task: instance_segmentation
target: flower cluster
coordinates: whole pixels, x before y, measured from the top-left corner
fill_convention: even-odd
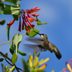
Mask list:
[[[39,61],[37,56],[34,57],[30,55],[28,62],[29,68],[30,68],[30,72],[40,72],[44,71],[45,67],[46,69],[46,64],[45,64],[48,60],[49,62],[49,58],[43,59],[40,61]]]
[[[35,27],[34,26],[32,23],[32,22],[36,21],[36,18],[40,15],[35,13],[41,9],[37,7],[33,8],[29,10],[30,9],[26,10],[22,10],[22,13],[19,20],[19,29],[17,30],[21,31],[21,28],[23,30],[24,29],[28,32],[30,32],[30,29]],[[21,16],[22,18],[22,24],[21,21]]]
[[[19,16],[18,15],[19,23],[18,31],[20,31],[20,32],[25,29],[27,34],[28,32],[30,34],[31,31],[31,35],[34,36],[38,33],[33,32],[35,31],[34,30],[38,32],[38,31],[39,30],[35,29],[35,26],[36,25],[32,24],[32,22],[37,21],[37,17],[40,15],[35,12],[37,12],[41,9],[37,7],[34,8],[25,10],[21,10],[21,12]],[[7,33],[8,37],[8,41],[9,40],[9,36],[10,28],[14,23],[17,19],[15,18],[7,24],[7,29],[8,33],[7,31],[8,35]]]

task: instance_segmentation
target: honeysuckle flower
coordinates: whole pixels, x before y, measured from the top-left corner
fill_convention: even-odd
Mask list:
[[[35,7],[29,10],[26,10],[27,13],[30,14],[37,12],[41,9],[37,7]]]
[[[68,60],[66,63],[67,69],[71,72],[72,72],[72,59]]]
[[[67,69],[71,72],[72,72],[72,68],[70,64],[67,64]]]
[[[34,22],[36,19],[31,17],[27,17],[30,22]]]
[[[39,16],[39,14],[34,13],[31,15],[35,17]]]
[[[25,32],[30,32],[30,29],[34,28],[35,25],[31,24],[35,21],[37,21],[37,18],[36,17],[40,15],[35,12],[37,12],[41,9],[37,7],[35,7],[31,9],[23,10],[22,9],[21,14],[19,18],[19,26],[18,30],[20,31],[25,29],[27,31]],[[21,20],[22,20],[22,21],[21,22]]]
[[[66,64],[66,68],[63,69],[63,72],[70,71],[68,72],[72,72],[72,59],[71,59],[67,61]]]
[[[29,15],[28,15],[26,11],[22,10],[22,13],[19,20],[20,20],[19,23],[19,31],[23,30],[25,27],[25,29],[28,33],[32,27],[33,28],[35,26],[31,23],[35,21],[35,18],[34,18]],[[22,21],[21,23],[21,19],[22,17]],[[22,30],[21,28],[22,26]]]
[[[27,13],[27,17],[30,22],[32,22],[36,21],[36,18],[33,18],[38,16],[40,15],[35,12],[37,12],[41,9],[37,7],[31,9],[29,10],[24,11]]]
[[[46,68],[46,64],[45,63],[49,61],[49,58],[43,59],[40,61],[39,61],[37,56],[33,57],[31,54],[28,61],[28,64],[30,68],[31,72],[32,72],[33,69],[35,72],[39,72],[44,70]]]

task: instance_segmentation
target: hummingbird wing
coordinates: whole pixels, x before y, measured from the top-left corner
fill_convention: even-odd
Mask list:
[[[53,53],[54,51],[54,53],[58,59],[61,59],[62,56],[59,50],[53,43],[49,42],[49,46],[51,49]]]
[[[23,45],[27,48],[31,48],[35,50],[40,52],[41,51],[46,51],[46,49],[44,49],[44,47],[40,45],[36,45],[30,44],[25,44]]]
[[[26,40],[34,43],[40,44],[42,41],[40,38],[26,38]]]
[[[34,50],[38,50],[39,52],[39,48],[38,45],[28,44],[24,44],[25,47],[30,49],[30,48]]]

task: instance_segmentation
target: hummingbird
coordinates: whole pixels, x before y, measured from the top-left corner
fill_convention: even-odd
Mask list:
[[[52,43],[48,40],[48,38],[47,34],[41,34],[39,33],[40,38],[27,38],[27,40],[35,43],[39,43],[36,45],[32,45],[28,44],[25,46],[29,47],[27,46],[32,47],[36,47],[36,46],[40,49],[44,51],[48,51],[47,50],[51,52],[52,53],[54,53],[57,58],[60,59],[61,59],[62,56],[58,48]]]

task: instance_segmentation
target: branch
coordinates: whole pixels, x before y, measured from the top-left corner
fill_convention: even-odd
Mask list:
[[[15,64],[12,64],[12,60],[7,55],[4,54],[0,51],[0,53],[5,58],[5,60],[7,63],[10,64],[11,66],[15,66],[16,69],[17,70],[17,72],[23,71],[23,70],[15,65]],[[11,61],[9,62],[9,61]],[[21,70],[19,71],[19,70]],[[10,63],[11,62],[11,63]]]

